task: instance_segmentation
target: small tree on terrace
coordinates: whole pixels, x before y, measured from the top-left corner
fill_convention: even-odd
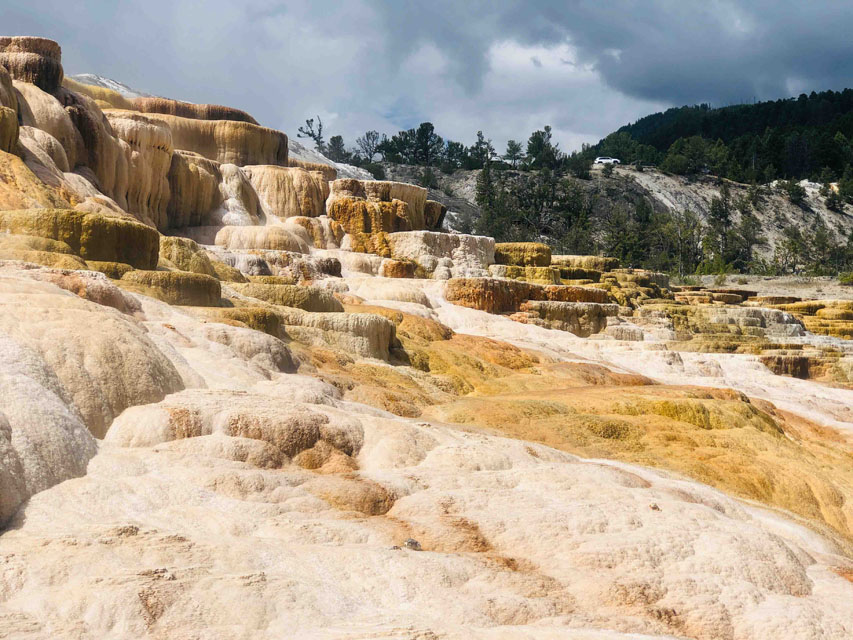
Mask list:
[[[323,124],[319,114],[316,118],[317,122],[317,129],[314,128],[314,118],[306,119],[306,124],[303,128],[301,125],[298,129],[297,137],[311,139],[314,141],[316,150],[321,153],[325,153],[326,147],[323,137]]]

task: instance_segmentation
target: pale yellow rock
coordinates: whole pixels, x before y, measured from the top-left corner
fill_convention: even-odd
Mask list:
[[[159,251],[160,262],[166,261],[167,265],[180,270],[206,275],[216,278],[217,274],[207,254],[191,239],[173,236],[165,236],[160,238]]]
[[[271,225],[267,226],[225,226],[216,235],[215,244],[230,249],[260,249],[308,253],[308,245],[302,238],[280,225]]]
[[[40,282],[34,277],[27,277],[26,272],[4,271],[0,273],[0,330],[16,343],[36,353],[52,373],[60,396],[95,437],[102,437],[113,418],[128,406],[159,400],[167,394],[183,388],[183,383],[175,368],[157,349],[140,326],[128,316],[106,306],[85,300],[46,282]],[[104,277],[103,288],[109,288]],[[79,286],[69,283],[70,288]]]
[[[126,203],[126,210],[140,217],[151,219],[160,230],[168,227],[167,208],[170,199],[169,170],[171,165],[173,149],[171,131],[159,121],[144,115],[122,110],[108,110],[104,112],[115,135],[129,146],[127,191],[123,194],[118,194],[118,199]]]
[[[62,86],[75,93],[87,96],[96,102],[102,109],[111,108],[133,110],[139,110],[134,108],[130,101],[119,93],[108,88],[82,83],[75,80],[69,77],[64,77],[62,81]]]
[[[194,153],[178,150],[172,154],[170,167],[168,172],[169,198],[167,209],[167,227],[176,228],[200,225],[208,221],[209,215],[221,206],[224,199],[219,186],[223,180],[219,164]]]
[[[226,120],[200,120],[168,115],[150,113],[149,117],[157,119],[167,124],[171,131],[174,148],[195,152],[211,160],[240,166],[270,164],[288,166],[288,153],[287,136],[281,132],[246,122]]]
[[[68,166],[73,169],[78,163],[86,164],[87,155],[84,140],[68,113],[56,97],[29,83],[15,80],[13,84],[17,93],[21,120],[22,125],[31,127],[45,131],[59,141],[66,154]]]
[[[154,97],[138,97],[128,101],[128,108],[145,113],[152,113],[163,114],[201,120],[225,120],[246,122],[251,124],[258,125],[257,121],[249,114],[241,110],[220,105],[200,104],[194,104],[166,98]]]
[[[0,211],[0,231],[17,234],[37,236],[65,242],[75,254],[85,259],[121,262],[143,269],[156,267],[158,257],[159,235],[155,230],[130,218],[113,217],[92,213],[63,209],[26,209],[20,210]]]
[[[326,200],[329,194],[328,181],[320,172],[291,167],[283,167],[270,165],[244,167],[243,170],[257,193],[265,214],[282,219],[296,216],[317,217],[324,214]]]
[[[64,75],[61,63],[61,49],[58,43],[45,38],[26,36],[15,36],[11,37],[0,37],[0,65],[6,68],[14,79],[37,85],[41,89],[51,93],[57,90],[61,85]]]

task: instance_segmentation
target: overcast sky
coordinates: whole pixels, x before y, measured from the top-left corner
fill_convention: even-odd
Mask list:
[[[759,0],[736,2],[706,0],[568,1],[432,0],[424,3],[399,0],[310,1],[216,0],[206,2],[183,0],[108,1],[102,0],[0,0],[0,28],[10,35],[42,35],[62,44],[65,73],[98,73],[150,93],[196,102],[219,103],[248,110],[262,123],[293,135],[305,118],[319,113],[329,135],[341,133],[349,145],[368,128],[391,134],[429,119],[441,135],[471,144],[479,128],[502,150],[508,138],[525,140],[531,131],[550,123],[562,148],[572,150],[648,113],[675,105],[709,102],[715,105],[791,96],[812,90],[839,89],[853,85],[853,3],[838,1]]]

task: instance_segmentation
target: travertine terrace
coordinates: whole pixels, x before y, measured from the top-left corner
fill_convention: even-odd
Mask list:
[[[853,303],[849,300],[803,300],[734,288],[673,287],[665,274],[627,268],[600,256],[553,255],[547,246],[448,233],[442,228],[446,210],[413,184],[336,177],[334,167],[290,159],[287,137],[236,109],[157,98],[133,98],[64,78],[59,44],[39,38],[0,39],[0,638],[553,638],[826,639],[853,638]]]

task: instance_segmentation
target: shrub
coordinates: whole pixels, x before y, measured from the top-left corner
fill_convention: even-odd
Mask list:
[[[613,164],[608,163],[604,165],[602,172],[603,176],[608,178],[612,176],[614,169]]]
[[[794,204],[800,205],[804,201],[806,194],[805,190],[796,180],[789,180],[787,181],[780,181],[779,186],[786,194],[789,200]]]
[[[853,286],[853,272],[845,272],[839,274],[838,279],[840,284],[844,286]]]
[[[377,163],[368,163],[364,168],[371,173],[372,176],[377,180],[386,180],[386,173],[384,168],[381,164]]]
[[[721,273],[714,276],[714,285],[718,287],[722,286],[726,284],[727,278],[726,274]]]
[[[437,189],[439,185],[437,177],[431,167],[425,167],[422,173],[419,181],[421,186],[426,188],[430,188]]]

